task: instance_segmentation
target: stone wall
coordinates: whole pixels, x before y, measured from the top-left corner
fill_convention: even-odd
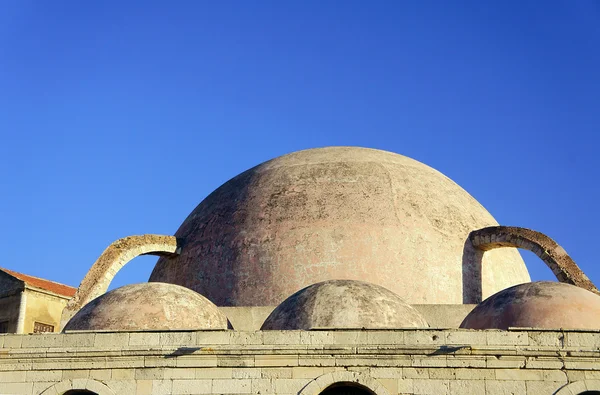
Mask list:
[[[91,390],[101,395],[120,394],[316,394],[335,382],[356,382],[380,395],[397,394],[578,394],[586,390],[600,390],[600,332],[520,330],[500,331],[430,330],[401,330],[247,331],[129,332],[28,335],[0,335],[0,394],[62,394],[71,388]]]

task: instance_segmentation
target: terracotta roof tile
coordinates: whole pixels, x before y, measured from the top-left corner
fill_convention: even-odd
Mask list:
[[[42,289],[61,295],[69,297],[73,297],[77,289],[73,287],[37,277],[27,275],[3,268],[0,268],[3,271],[13,276],[31,286]]]

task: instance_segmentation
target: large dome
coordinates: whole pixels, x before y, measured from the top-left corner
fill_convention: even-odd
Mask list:
[[[182,241],[182,253],[174,258],[160,258],[149,280],[184,285],[204,295],[218,305],[231,306],[258,305],[277,305],[289,295],[311,284],[332,279],[349,279],[366,281],[389,289],[411,304],[428,303],[460,303],[476,299],[476,289],[463,288],[463,278],[479,277],[469,272],[472,263],[463,261],[463,252],[469,231],[498,224],[493,217],[472,197],[455,183],[437,171],[419,162],[397,154],[378,150],[348,147],[332,147],[296,152],[273,159],[248,170],[225,183],[202,201],[183,223],[175,235]],[[530,280],[525,264],[515,249],[506,248],[485,252],[482,264],[482,289],[484,298],[504,288]]]

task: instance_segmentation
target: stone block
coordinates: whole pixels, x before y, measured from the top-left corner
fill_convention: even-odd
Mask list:
[[[440,395],[445,395],[450,394],[449,384],[449,380],[442,380],[420,379],[413,379],[413,390],[415,395],[419,394],[428,395],[433,395],[431,394]]]
[[[567,340],[567,346],[571,348],[580,349],[594,349],[596,350],[600,348],[600,333],[578,332],[570,332],[566,334]]]
[[[525,368],[526,358],[521,356],[487,356],[485,357],[486,363],[487,368]]]
[[[33,382],[23,382],[19,383],[9,382],[3,382],[0,388],[3,394],[19,394],[17,395],[26,394],[31,394],[33,389]]]
[[[144,362],[144,367],[175,367],[177,363],[177,359],[172,357],[158,356],[143,356]]]
[[[238,379],[234,380],[230,379],[212,379],[212,394],[222,394],[245,393],[251,393],[251,379]]]
[[[456,380],[495,380],[495,371],[492,369],[480,369],[474,368],[476,369],[456,369]]]
[[[427,368],[402,368],[402,378],[407,379],[429,379],[429,371],[431,371]]]
[[[533,357],[528,357],[525,364],[526,368],[531,369],[561,369],[563,366],[563,362],[557,358]]]
[[[316,345],[333,344],[333,339],[331,331],[304,331],[300,333],[300,338],[301,344]]]
[[[136,357],[128,356],[126,357],[107,357],[106,362],[106,368],[116,369],[131,368],[143,368],[145,363],[143,357]]]
[[[159,346],[160,342],[160,334],[156,332],[135,332],[129,334],[129,346],[140,346],[148,348]]]
[[[25,371],[1,371],[0,374],[0,382],[23,382],[27,381],[26,376],[27,372]]]
[[[478,395],[485,394],[485,380],[455,380],[450,382],[449,393],[453,395]]]
[[[526,394],[526,389],[525,382],[521,381],[499,380],[485,380],[485,394],[502,395],[517,395]]]
[[[518,332],[502,331],[490,330],[486,331],[487,343],[489,345],[516,346],[525,346],[529,344],[529,338],[527,332]]]
[[[309,356],[298,356],[298,366],[335,366],[336,360],[335,356],[329,355],[313,355]]]
[[[229,355],[220,355],[217,357],[216,366],[219,367],[255,367],[255,357],[251,355],[241,355],[237,356]]]
[[[462,355],[447,355],[446,362],[448,367],[467,368],[485,368],[487,365],[486,359],[478,356]]]
[[[256,355],[254,359],[255,366],[266,367],[283,367],[298,366],[298,356],[290,355]]]
[[[525,369],[495,369],[496,380],[526,381],[524,380],[543,380],[543,373],[541,370]]]
[[[30,371],[26,372],[26,377],[25,381],[29,382],[48,381],[55,381],[57,382],[62,380],[62,376],[63,374],[62,370],[37,370],[35,371]]]
[[[64,336],[61,334],[37,334],[33,335],[22,335],[21,348],[57,348],[63,346],[63,342]]]
[[[559,389],[565,385],[565,382],[557,381],[526,381],[526,387],[527,395],[551,394],[555,394]]]
[[[544,332],[533,331],[529,332],[528,331],[529,343],[532,346],[550,347],[561,348],[565,346],[565,335],[561,332]]]
[[[270,330],[262,332],[263,339],[264,345],[280,345],[297,344],[301,344],[300,337],[300,331],[288,331]]]
[[[436,346],[447,344],[447,334],[445,331],[429,330],[424,331],[420,330],[416,330],[412,331],[405,331],[404,336],[404,343],[407,345]]]
[[[204,394],[212,394],[212,380],[173,380],[172,384],[172,388],[173,394],[189,395]]]
[[[112,389],[115,393],[119,395],[124,394],[136,394],[136,381],[134,380],[119,379],[115,380],[114,378],[109,381],[105,382],[106,385]]]
[[[197,341],[196,332],[160,332],[159,344],[162,346],[171,346],[192,347],[196,345]]]
[[[288,379],[292,378],[293,370],[294,368],[287,367],[285,368],[267,368],[263,367],[261,370],[261,378],[266,379],[279,379],[283,378]]]
[[[333,344],[340,345],[349,345],[354,346],[360,344],[367,344],[368,336],[368,331],[333,331],[331,334],[331,339]]]
[[[6,348],[20,348],[22,343],[23,335],[3,335],[4,343],[3,347]]]
[[[307,383],[311,381],[310,379],[274,379],[275,387],[275,394],[297,394]]]
[[[129,344],[129,333],[96,333],[94,341],[94,348],[99,349],[115,349],[113,348],[121,349],[126,348]]]
[[[216,367],[209,368],[196,368],[194,373],[196,379],[229,379],[233,378],[233,368],[229,367],[222,368]]]
[[[176,358],[176,367],[215,367],[218,365],[220,356],[218,357],[215,355],[190,355],[186,356],[180,356]]]
[[[196,378],[195,368],[178,368],[168,367],[164,369],[164,379],[192,379]]]
[[[135,370],[135,380],[160,380],[164,379],[164,372],[165,368],[139,368]]]
[[[259,368],[232,368],[232,372],[231,372],[233,380],[234,379],[244,379],[261,378],[261,369]]]
[[[55,383],[53,382],[35,382],[34,384],[33,382],[32,394],[37,395],[42,393],[47,390],[48,392],[43,395],[61,395],[53,388],[50,389],[50,387],[53,387]],[[2,387],[0,383],[0,391]]]
[[[386,367],[374,367],[370,369],[370,375],[374,378],[393,378],[398,379],[402,378],[402,368]]]
[[[374,344],[389,345],[404,344],[404,331],[367,331],[367,338],[366,340],[367,344]]]
[[[251,379],[251,394],[276,394],[275,389],[275,379]]]
[[[63,338],[63,346],[61,347],[68,348],[89,347],[93,347],[95,342],[95,333],[70,333],[68,334],[62,334]]]
[[[151,394],[154,395],[170,395],[173,393],[172,390],[172,384],[173,384],[172,380],[153,380],[152,383],[152,390]]]
[[[444,355],[437,355],[433,356],[416,356],[412,357],[412,367],[447,367],[447,357]]]
[[[398,392],[398,379],[379,379],[378,382],[386,388],[389,393],[393,394],[397,394]]]
[[[133,380],[135,376],[135,369],[111,369],[111,379],[114,380]]]
[[[136,380],[136,395],[150,395],[152,392],[152,387],[153,383],[152,380]]]
[[[324,368],[320,367],[304,367],[298,366],[292,368],[292,378],[297,379],[306,379],[304,378],[314,379],[324,374]]]
[[[456,373],[457,369],[453,368],[438,368],[434,369],[430,369],[429,374],[430,379],[449,380],[454,380],[456,377]]]
[[[456,331],[448,331],[446,337],[447,341],[446,345],[487,345],[487,337],[486,333],[482,331],[470,330],[458,330]]]
[[[197,331],[196,334],[196,345],[204,346],[211,345],[222,345],[230,343],[230,331]]]
[[[112,376],[111,374],[111,370],[109,369],[97,369],[95,370],[90,370],[89,373],[89,378],[94,380],[103,381],[110,380]],[[63,378],[64,380],[64,375],[67,371],[63,372]]]
[[[90,370],[86,369],[71,369],[67,370],[63,370],[62,373],[62,379],[65,380],[82,379],[86,379],[90,377]],[[110,378],[110,373],[108,378],[109,380]]]
[[[263,344],[263,331],[251,331],[247,332],[233,331],[229,331],[230,339],[230,344],[243,345],[259,345]]]

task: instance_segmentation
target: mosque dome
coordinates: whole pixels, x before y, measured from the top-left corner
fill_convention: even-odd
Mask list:
[[[297,292],[289,297],[276,308],[263,323],[261,330],[309,330],[315,328],[357,328],[380,329],[409,328],[421,328],[429,326],[421,314],[397,295],[383,287],[361,281],[347,280],[330,280],[309,286]]]
[[[570,284],[555,282],[532,282],[514,286],[496,293],[482,302],[465,318],[459,327],[470,329],[506,329],[510,327],[530,327],[552,329],[564,328],[583,329],[600,329],[600,296],[582,288]]]
[[[65,326],[64,330],[115,330],[122,331],[135,330],[228,329],[228,322],[226,316],[211,302],[200,294],[186,288],[177,285],[154,282],[127,285],[111,291],[91,301],[73,316]]]
[[[160,257],[149,280],[182,285],[201,293],[220,306],[275,306],[295,291],[314,283],[334,279],[362,280],[388,288],[412,304],[461,303],[479,298],[481,289],[484,297],[515,284],[531,281],[525,265],[516,249],[504,248],[486,252],[482,261],[481,288],[463,285],[463,278],[471,278],[470,267],[479,267],[479,263],[465,262],[463,254],[470,231],[497,224],[493,217],[469,194],[443,174],[415,160],[391,152],[353,147],[330,147],[295,152],[263,163],[240,174],[219,187],[198,205],[175,233],[183,248],[179,257]]]

